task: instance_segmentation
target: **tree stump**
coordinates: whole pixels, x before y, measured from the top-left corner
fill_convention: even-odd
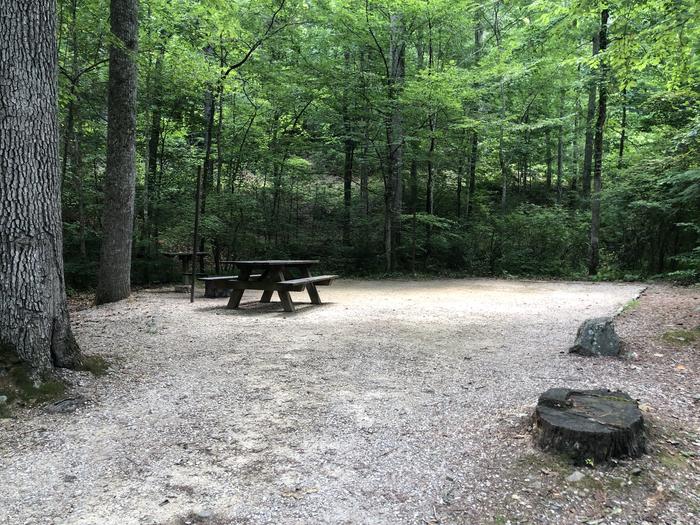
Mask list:
[[[553,388],[540,395],[534,417],[536,436],[539,446],[545,450],[554,450],[566,454],[578,465],[603,462],[612,458],[627,457],[637,457],[645,452],[645,438],[643,417],[636,401],[623,392],[606,390],[592,390],[578,391],[565,388]]]

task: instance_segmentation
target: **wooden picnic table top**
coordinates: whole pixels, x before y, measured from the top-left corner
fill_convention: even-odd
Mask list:
[[[222,261],[225,263],[230,264],[234,264],[240,267],[254,267],[259,268],[263,267],[292,266],[309,266],[317,264],[321,261],[318,260],[236,260],[232,261]]]
[[[162,252],[163,255],[173,257],[190,257],[193,255],[191,251],[189,252]],[[199,256],[204,256],[209,254],[206,252],[197,252],[196,255]]]

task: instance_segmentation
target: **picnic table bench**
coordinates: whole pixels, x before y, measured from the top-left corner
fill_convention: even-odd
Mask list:
[[[205,292],[204,296],[207,298],[213,298],[226,296],[230,295],[231,289],[230,281],[234,280],[238,280],[238,275],[231,275],[229,276],[206,276],[198,277],[198,280],[204,283],[205,287]],[[261,276],[261,274],[255,274],[250,276],[250,278],[257,278]]]
[[[339,276],[331,275],[311,276],[310,267],[318,264],[319,260],[261,260],[259,261],[230,261],[240,270],[237,278],[226,280],[224,286],[232,290],[227,308],[232,309],[238,308],[242,297],[245,290],[263,290],[260,303],[269,303],[275,291],[279,296],[284,310],[288,312],[295,312],[295,307],[289,292],[300,292],[306,290],[308,294],[312,304],[322,304],[316,286],[328,286]],[[292,269],[299,273],[301,277],[293,277]],[[260,274],[253,274],[253,270],[261,270]]]

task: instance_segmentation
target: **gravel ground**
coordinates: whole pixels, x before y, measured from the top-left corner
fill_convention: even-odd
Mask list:
[[[73,413],[52,413],[41,407],[22,412],[16,420],[0,420],[0,524],[96,524],[363,523],[699,523],[700,359],[698,345],[663,341],[659,336],[667,330],[700,325],[700,289],[653,286],[643,294],[637,306],[617,319],[629,355],[623,359],[589,359],[565,353],[583,319],[613,313],[643,290],[639,284],[504,281],[500,280],[437,280],[433,281],[342,281],[321,290],[324,306],[300,305],[297,314],[285,314],[278,303],[260,305],[247,291],[240,311],[224,310],[225,299],[198,299],[192,306],[184,295],[144,289],[127,301],[73,313],[74,332],[86,354],[104,356],[112,365],[105,377],[67,371],[74,395],[87,401]],[[651,455],[615,466],[584,470],[581,482],[566,481],[575,468],[535,449],[528,434],[529,416],[540,392],[554,386],[619,388],[640,399],[650,424]]]

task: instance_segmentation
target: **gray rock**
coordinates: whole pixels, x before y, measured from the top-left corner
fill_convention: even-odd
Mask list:
[[[574,345],[569,350],[570,353],[576,353],[585,356],[618,356],[620,352],[620,341],[614,329],[613,319],[609,317],[601,317],[585,320],[579,328]]]
[[[4,395],[0,395],[0,404],[3,404],[7,403],[8,397]]]
[[[213,516],[213,512],[211,510],[207,509],[203,509],[196,512],[196,515],[198,518],[207,519],[211,518]]]
[[[53,414],[60,414],[71,413],[78,409],[86,404],[86,400],[82,398],[78,397],[76,398],[70,398],[61,400],[51,404],[46,407],[46,412]]]
[[[565,479],[567,480],[565,481],[574,483],[582,480],[585,478],[585,474],[578,470],[576,470],[570,475]]]

